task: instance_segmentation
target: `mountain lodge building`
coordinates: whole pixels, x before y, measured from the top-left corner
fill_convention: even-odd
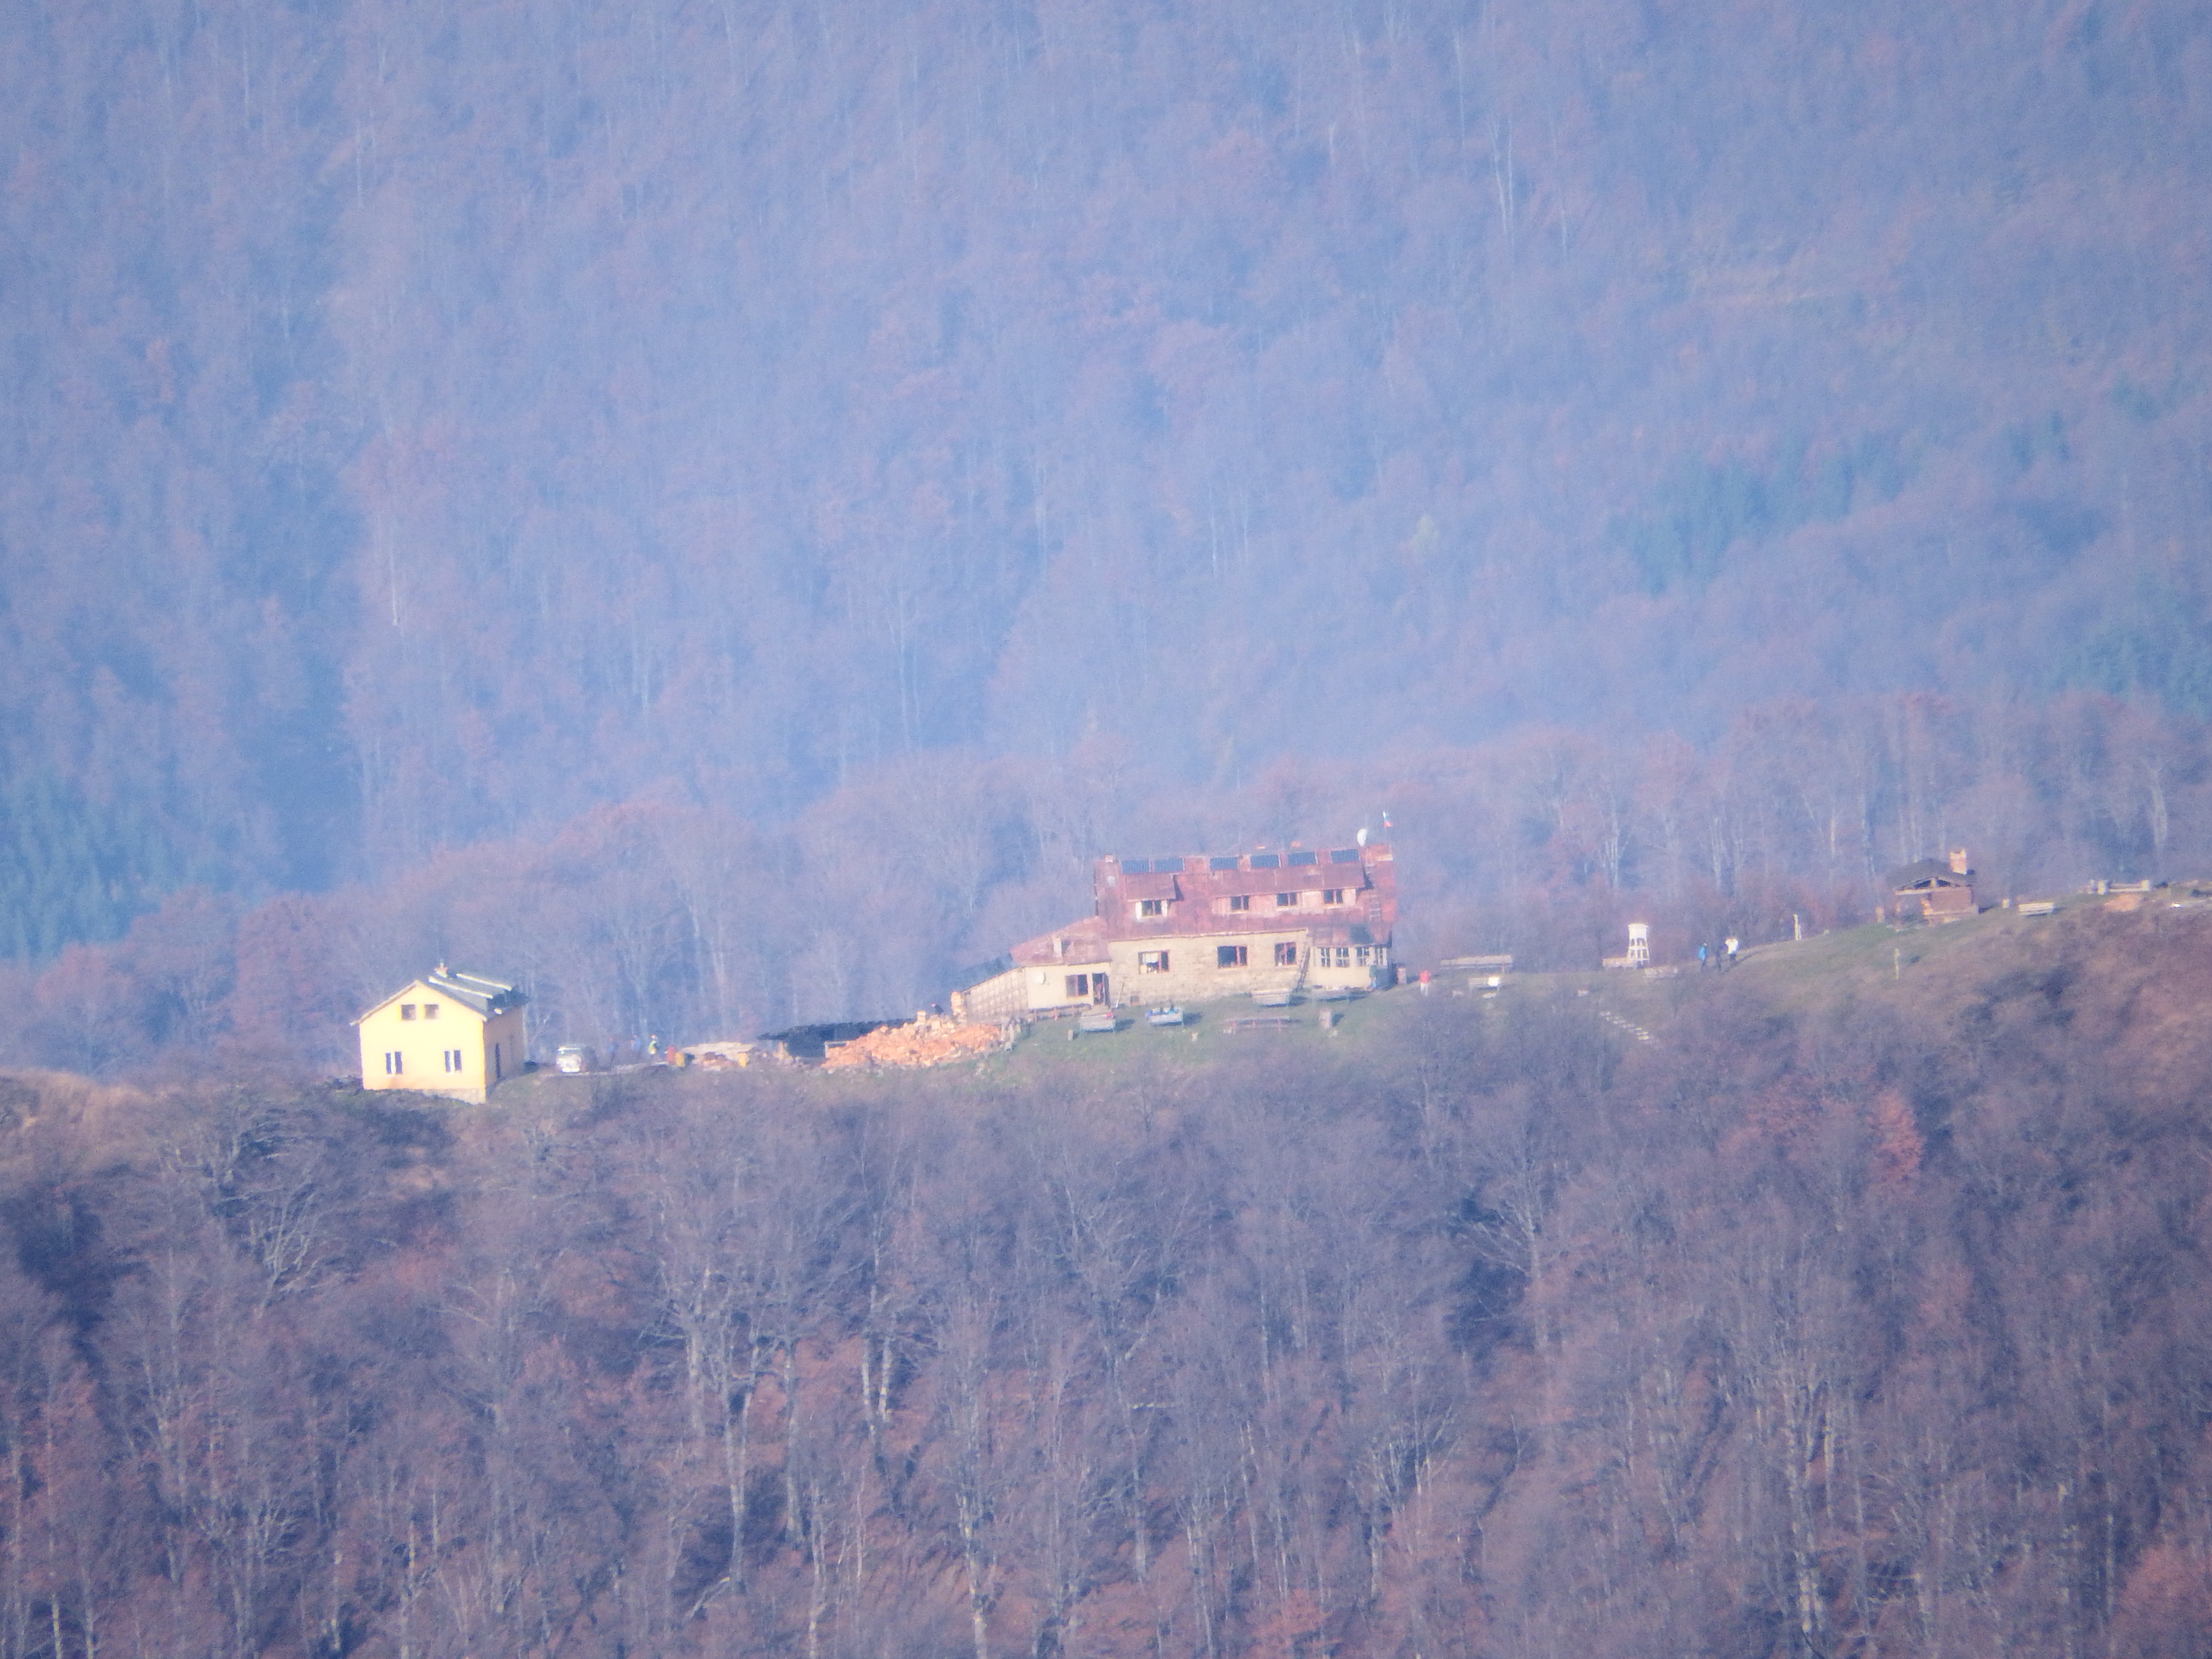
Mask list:
[[[1396,915],[1393,854],[1387,844],[1329,850],[1260,851],[1228,855],[1097,860],[1094,862],[1094,914],[1013,947],[1009,967],[966,990],[960,1002],[969,1019],[1002,1019],[1082,1008],[1211,1000],[1256,991],[1371,988],[1384,981]]]

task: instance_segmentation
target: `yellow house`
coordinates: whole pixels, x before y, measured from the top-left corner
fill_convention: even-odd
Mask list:
[[[494,1085],[522,1070],[526,1051],[523,1010],[527,1000],[510,984],[477,975],[449,971],[442,963],[432,974],[411,982],[366,1012],[356,1023],[359,1030],[363,1087],[373,1090],[412,1090],[482,1103]]]

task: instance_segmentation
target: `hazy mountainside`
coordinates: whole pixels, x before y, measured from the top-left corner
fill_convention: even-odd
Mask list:
[[[976,1074],[876,1079],[757,1073],[533,1079],[487,1109],[415,1109],[342,1088],[294,1095],[233,1085],[133,1095],[59,1077],[0,1079],[0,1430],[10,1473],[0,1541],[0,1641],[11,1653],[556,1654],[1452,1656],[2185,1655],[2212,1613],[2212,1467],[2205,1460],[2208,913],[2156,909],[1979,930],[1970,948],[1785,1002],[1762,963],[1668,988],[1682,1000],[1655,1043],[1627,1043],[1592,998],[1370,999],[1339,1030],[1181,1042],[1146,1056],[1036,1041]]]
[[[1998,702],[2081,688],[2212,714],[2205,274],[2212,23],[2185,3],[1828,7],[1047,4],[416,8],[357,0],[312,9],[169,4],[24,9],[2,43],[0,676],[12,954],[107,934],[180,881],[257,893],[414,869],[436,848],[549,827],[646,791],[778,824],[884,764],[962,746],[1099,775],[1222,788],[1256,782],[1279,756],[1446,753],[1534,725],[1717,739],[1747,702],[1922,689]]]
[[[2178,895],[2212,877],[2212,728],[2097,698],[1963,708],[1913,694],[1902,698],[1760,705],[1745,712],[1706,755],[1678,740],[1614,742],[1548,726],[1467,748],[1423,748],[1348,763],[1279,762],[1244,788],[1159,787],[1116,744],[1092,743],[1058,764],[940,751],[861,773],[779,830],[664,793],[580,815],[550,835],[496,838],[429,858],[387,880],[248,905],[199,886],[179,890],[110,944],[70,945],[48,965],[0,968],[0,1052],[13,1061],[119,1076],[170,1067],[275,1066],[306,1077],[356,1074],[362,1063],[350,1019],[440,960],[493,971],[524,989],[533,1048],[660,1035],[672,1042],[749,1035],[809,1020],[906,1014],[974,980],[959,970],[1091,910],[1096,849],[1145,856],[1268,844],[1342,845],[1358,823],[1390,827],[1401,907],[1395,959],[1414,969],[1465,952],[1512,952],[1523,969],[1589,969],[1623,948],[1625,923],[1648,923],[1658,962],[1680,963],[1731,935],[1752,944],[1854,927],[1895,903],[1887,872],[1931,850],[1969,847],[1981,904],[2070,892],[2087,877],[2172,881]]]

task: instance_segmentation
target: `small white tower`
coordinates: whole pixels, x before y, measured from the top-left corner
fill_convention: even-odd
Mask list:
[[[1629,923],[1627,956],[1630,965],[1637,969],[1649,968],[1651,961],[1649,923]]]

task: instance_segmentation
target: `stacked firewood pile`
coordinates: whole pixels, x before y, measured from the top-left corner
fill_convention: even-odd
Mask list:
[[[909,1024],[882,1028],[845,1043],[830,1045],[823,1062],[824,1068],[918,1068],[975,1059],[1011,1045],[1018,1031],[1017,1025],[963,1022],[952,1018],[921,1012]]]

